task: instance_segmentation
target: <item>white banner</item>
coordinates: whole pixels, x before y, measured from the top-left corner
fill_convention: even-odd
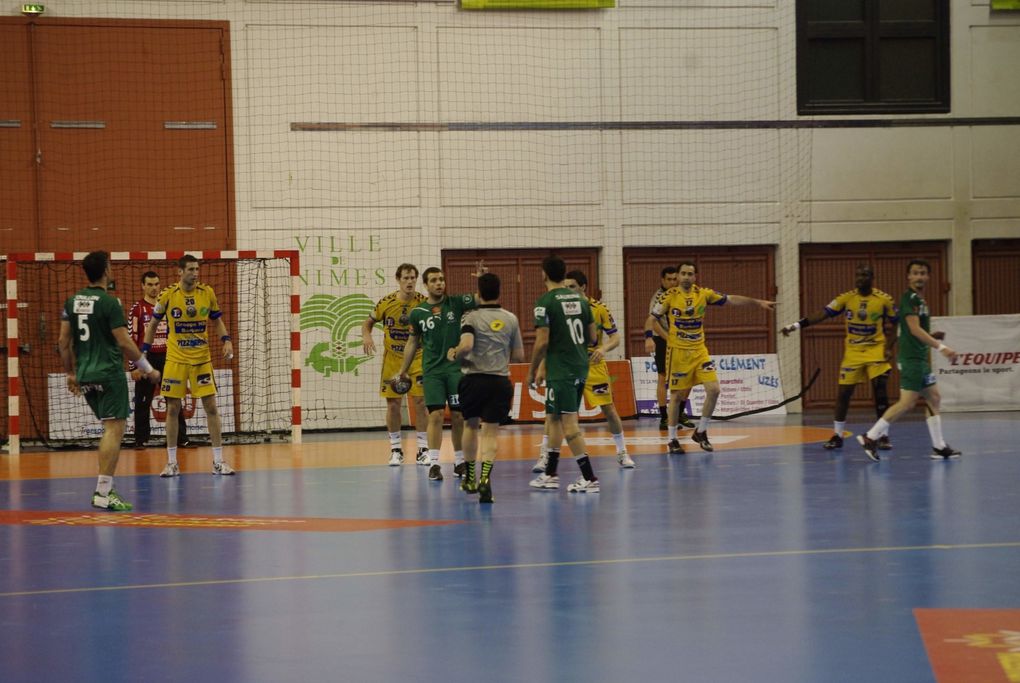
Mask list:
[[[965,316],[932,318],[931,329],[946,332],[945,343],[960,354],[952,364],[939,353],[932,352],[933,369],[939,388],[942,410],[948,412],[1020,410],[1020,315],[994,315],[990,316]]]
[[[775,353],[713,356],[721,388],[721,394],[714,412],[714,416],[726,416],[775,405],[784,400],[780,377],[778,357]],[[654,363],[651,358],[637,358],[632,363],[636,399],[641,413],[649,413],[649,407],[655,407],[655,390],[657,379]],[[689,396],[689,415],[700,416],[704,397],[704,387],[696,386]],[[786,406],[781,406],[768,413],[777,415],[786,415]]]
[[[83,397],[75,396],[68,392],[64,373],[48,374],[47,384],[49,413],[49,437],[55,439],[99,438],[102,434],[102,424],[94,415]],[[214,373],[217,390],[217,405],[221,420],[221,429],[224,434],[235,432],[232,369],[216,369]],[[187,423],[189,437],[200,434],[208,434],[207,418],[201,400],[195,400],[189,393],[182,405]],[[165,436],[165,401],[158,393],[152,400],[150,420],[152,436]],[[125,434],[134,434],[134,383],[128,374],[128,397],[131,404]]]

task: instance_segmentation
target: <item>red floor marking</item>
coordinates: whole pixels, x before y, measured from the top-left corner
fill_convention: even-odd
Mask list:
[[[353,532],[440,525],[459,524],[457,520],[403,520],[340,518],[303,518],[212,516],[136,513],[114,513],[97,511],[89,513],[69,511],[28,511],[8,510],[0,512],[0,524],[50,526],[109,526],[163,528],[293,531],[308,532]]]
[[[985,683],[1020,683],[1020,609],[915,609],[914,612],[937,683],[971,683],[978,681]]]

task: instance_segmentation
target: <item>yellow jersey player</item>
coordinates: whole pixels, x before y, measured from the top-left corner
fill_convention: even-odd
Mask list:
[[[845,319],[846,334],[843,357],[840,365],[838,393],[834,417],[834,434],[823,446],[829,450],[843,448],[843,438],[850,402],[856,386],[866,381],[871,381],[877,418],[881,418],[889,406],[887,384],[891,369],[891,349],[896,340],[893,327],[898,320],[896,307],[891,296],[873,287],[874,274],[871,265],[859,264],[855,271],[855,289],[839,295],[820,311],[781,328],[784,336],[832,317],[841,316]],[[892,447],[888,437],[884,435],[878,441],[878,449],[887,450]]]
[[[190,388],[191,395],[201,399],[207,418],[213,453],[213,473],[223,475],[233,475],[236,471],[223,460],[221,423],[216,404],[216,391],[211,354],[208,339],[210,325],[223,344],[223,359],[229,361],[233,358],[232,341],[225,325],[215,293],[211,287],[198,281],[200,263],[196,257],[187,254],[178,259],[179,281],[161,292],[145,331],[143,351],[147,351],[155,337],[156,329],[162,319],[167,318],[167,352],[161,391],[167,405],[166,430],[168,461],[160,477],[177,477],[180,473],[176,452],[178,418],[182,400]]]
[[[703,320],[708,306],[731,304],[739,306],[754,305],[770,311],[775,309],[775,302],[737,295],[726,295],[696,284],[697,270],[695,263],[687,261],[679,263],[679,286],[662,293],[654,304],[646,326],[667,339],[666,368],[670,394],[668,417],[669,442],[667,451],[671,454],[684,453],[677,437],[677,425],[681,408],[693,387],[700,384],[704,386],[705,396],[700,420],[691,439],[706,451],[714,450],[707,437],[707,428],[721,390],[714,365],[705,344]]]
[[[413,265],[405,262],[398,267],[396,273],[398,289],[380,300],[362,326],[362,340],[365,353],[372,356],[377,352],[372,337],[372,330],[376,324],[381,324],[384,330],[384,351],[379,394],[387,401],[386,426],[390,443],[390,466],[402,465],[404,456],[401,443],[401,413],[402,395],[395,390],[390,380],[400,370],[405,346],[412,332],[409,318],[410,312],[427,298],[415,290],[419,270]],[[429,463],[426,431],[427,413],[423,397],[422,355],[419,349],[408,372],[412,383],[407,395],[414,412],[417,442],[417,463],[427,467]]]
[[[596,338],[588,347],[589,369],[584,388],[584,401],[589,407],[599,407],[605,418],[616,448],[617,461],[621,468],[631,469],[636,465],[626,450],[622,422],[613,400],[612,385],[605,356],[620,345],[620,336],[614,319],[608,307],[602,301],[587,297],[596,328]],[[568,289],[587,295],[587,277],[581,270],[567,272],[563,283]],[[533,472],[544,472],[547,458],[549,422],[547,418],[540,457],[533,468]]]

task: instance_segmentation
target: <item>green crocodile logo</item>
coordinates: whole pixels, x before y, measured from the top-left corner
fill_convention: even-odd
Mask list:
[[[314,329],[325,329],[329,331],[330,341],[317,343],[303,363],[328,378],[334,373],[358,373],[358,367],[372,358],[364,354],[355,355],[355,351],[361,349],[360,329],[363,322],[374,310],[373,301],[363,294],[353,294],[340,297],[327,294],[315,294],[303,303],[300,315],[300,327],[302,331]]]

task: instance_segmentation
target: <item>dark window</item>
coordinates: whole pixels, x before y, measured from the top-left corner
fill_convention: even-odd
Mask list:
[[[797,77],[799,114],[922,113],[944,113],[950,111],[949,66],[949,0],[797,0]]]

